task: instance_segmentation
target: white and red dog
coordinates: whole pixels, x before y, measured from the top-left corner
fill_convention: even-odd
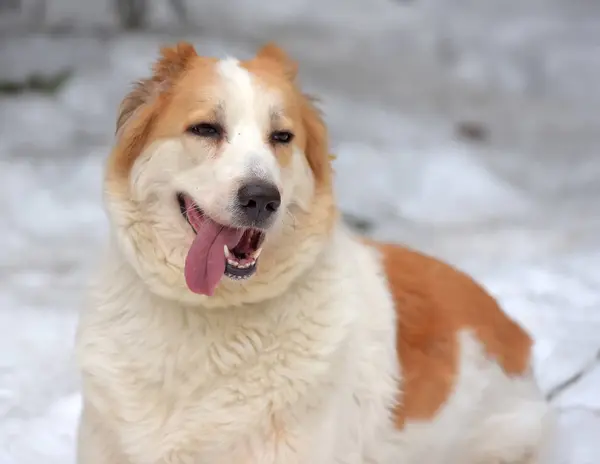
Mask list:
[[[111,244],[78,332],[78,352],[83,375],[84,408],[79,431],[78,460],[80,464],[459,464],[538,463],[552,423],[550,411],[532,377],[530,366],[531,340],[474,281],[448,265],[399,246],[373,243],[355,236],[341,223],[332,190],[332,171],[327,131],[319,112],[296,85],[296,65],[275,45],[267,45],[250,61],[200,57],[187,42],[164,50],[149,79],[141,80],[121,104],[115,143],[105,177],[106,206],[111,224]]]

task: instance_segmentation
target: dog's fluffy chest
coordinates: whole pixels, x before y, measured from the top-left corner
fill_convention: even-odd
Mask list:
[[[349,307],[336,309],[344,303],[332,299],[329,293],[313,293],[308,301],[295,292],[266,305],[208,312],[175,306],[161,306],[151,297],[137,298],[135,315],[122,311],[132,303],[108,301],[85,322],[83,330],[94,337],[81,336],[85,355],[82,362],[86,376],[86,388],[94,390],[95,409],[113,420],[127,454],[139,457],[141,462],[163,456],[171,462],[219,462],[225,453],[234,456],[250,453],[255,443],[270,443],[308,417],[310,411],[315,411],[331,390],[344,354],[342,349],[353,321]]]

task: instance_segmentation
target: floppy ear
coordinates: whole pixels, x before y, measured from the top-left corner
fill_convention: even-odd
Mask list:
[[[188,68],[192,58],[198,55],[193,46],[186,42],[180,42],[176,46],[161,48],[161,55],[152,67],[153,73],[150,78],[143,79],[135,83],[132,90],[128,93],[120,104],[116,127],[117,138],[118,142],[111,159],[112,172],[127,175],[131,167],[147,141],[164,101],[164,94],[170,87]]]
[[[289,57],[285,51],[284,51],[273,42],[269,42],[262,47],[257,54],[257,58],[266,59],[276,62],[282,69],[285,75],[292,81],[296,78],[298,70],[298,66],[296,62]]]

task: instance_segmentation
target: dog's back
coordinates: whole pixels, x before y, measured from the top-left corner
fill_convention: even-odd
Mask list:
[[[531,339],[522,328],[504,313],[493,298],[467,275],[438,260],[397,245],[366,242],[378,251],[398,316],[396,345],[401,372],[400,399],[394,411],[395,425],[406,434],[406,442],[421,443],[425,454],[423,462],[538,462],[538,453],[547,442],[552,420],[547,406],[536,385],[531,372]]]

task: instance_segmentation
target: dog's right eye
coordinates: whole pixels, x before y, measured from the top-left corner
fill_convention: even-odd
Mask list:
[[[220,138],[223,132],[222,127],[216,124],[208,123],[201,123],[190,126],[187,130],[188,133],[198,136],[208,138]]]

